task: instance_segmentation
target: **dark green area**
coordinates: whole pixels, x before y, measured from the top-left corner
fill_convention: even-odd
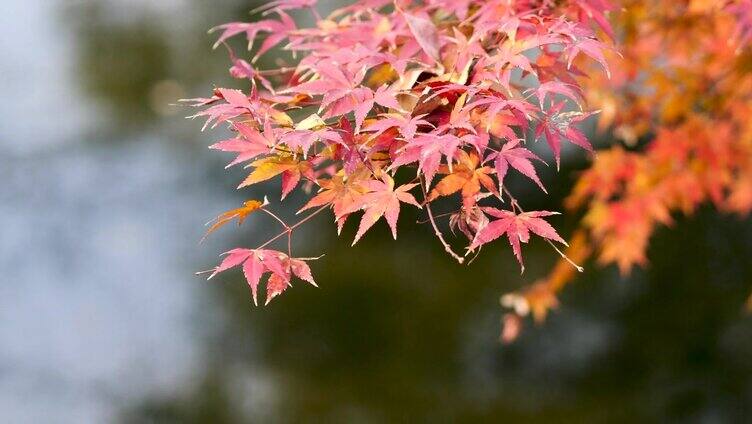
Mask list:
[[[612,269],[599,269],[594,265],[563,294],[563,307],[541,327],[528,327],[516,344],[502,347],[495,338],[499,328],[498,294],[521,283],[506,246],[495,246],[469,268],[454,265],[431,240],[426,229],[406,230],[398,243],[371,233],[355,250],[342,239],[324,243],[328,257],[314,265],[320,289],[297,285],[266,309],[252,308],[245,285],[239,276],[216,289],[231,320],[208,345],[209,358],[202,382],[187,394],[174,398],[150,399],[128,411],[129,416],[167,422],[211,415],[214,421],[234,422],[269,416],[281,422],[495,422],[507,417],[531,422],[635,422],[694,421],[742,422],[751,415],[752,319],[741,312],[752,274],[752,226],[705,210],[693,219],[682,219],[672,228],[659,231],[650,247],[651,266],[622,281]],[[245,393],[231,393],[238,369],[259,370],[271,373],[281,397],[274,411],[241,411]],[[542,244],[527,250],[531,272],[540,271],[550,264],[553,255]]]

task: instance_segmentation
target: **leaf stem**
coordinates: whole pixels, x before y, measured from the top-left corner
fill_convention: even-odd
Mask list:
[[[578,265],[572,260],[563,252],[551,241],[547,239],[546,240],[546,241],[561,257],[563,259],[575,268],[580,273],[584,272],[584,268],[583,267]]]

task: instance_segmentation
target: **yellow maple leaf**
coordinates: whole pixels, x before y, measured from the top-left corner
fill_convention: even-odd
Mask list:
[[[249,200],[243,203],[242,207],[227,211],[221,214],[214,219],[212,224],[202,238],[202,241],[210,234],[234,219],[237,219],[238,225],[241,225],[248,215],[260,209],[267,204],[266,198],[263,202],[256,200]]]
[[[300,166],[301,162],[291,156],[285,155],[283,156],[277,156],[269,157],[257,160],[249,165],[255,168],[248,176],[237,188],[241,188],[270,179],[286,171],[294,169]]]

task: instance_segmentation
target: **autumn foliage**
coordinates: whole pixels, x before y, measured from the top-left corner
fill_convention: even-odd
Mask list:
[[[606,52],[612,71],[610,80],[591,72],[582,87],[591,106],[600,109],[598,129],[616,139],[609,148],[599,150],[590,167],[579,178],[564,206],[573,213],[583,211],[581,227],[573,236],[567,254],[572,260],[583,261],[592,255],[602,264],[616,264],[624,275],[635,266],[647,264],[646,250],[651,236],[658,226],[671,225],[675,214],[690,214],[703,204],[710,202],[720,211],[746,216],[752,208],[752,76],[752,53],[748,46],[752,32],[752,1],[667,1],[623,0],[620,12],[612,14],[614,25],[619,35],[617,42],[620,57]],[[574,277],[570,267],[562,260],[547,278],[520,292],[506,296],[502,301],[520,316],[531,310],[538,320],[543,319],[549,309],[557,304],[554,296]]]
[[[531,311],[540,319],[557,303],[555,295],[591,253],[604,263],[615,263],[626,273],[634,264],[644,264],[646,244],[656,225],[670,223],[672,211],[690,212],[707,200],[724,210],[747,213],[752,205],[752,126],[747,124],[752,80],[746,76],[752,60],[744,45],[752,35],[751,2],[599,0],[431,0],[422,2],[363,0],[321,17],[313,0],[277,0],[262,6],[254,23],[233,22],[217,27],[218,44],[229,48],[233,76],[243,81],[244,89],[216,88],[212,97],[190,100],[207,127],[228,126],[234,135],[210,147],[235,155],[229,165],[242,165],[250,170],[239,188],[270,180],[279,181],[281,200],[297,189],[309,197],[298,222],[290,225],[274,213],[269,203],[249,199],[241,208],[221,214],[209,229],[210,233],[232,220],[243,221],[250,214],[262,213],[279,222],[281,233],[254,249],[234,249],[211,273],[242,267],[255,301],[261,280],[266,274],[266,303],[289,287],[294,277],[315,285],[307,260],[291,254],[292,231],[319,213],[330,212],[339,233],[349,218],[360,221],[352,243],[357,243],[383,217],[396,240],[401,208],[420,208],[442,248],[458,263],[467,263],[488,244],[494,255],[507,243],[524,271],[523,246],[533,236],[545,239],[562,258],[549,278],[524,291],[503,298],[515,311],[506,317],[506,338],[512,338],[522,316]],[[524,210],[524,201],[504,183],[511,172],[523,175],[536,190],[547,191],[535,168],[548,165],[558,168],[563,145],[570,143],[586,154],[594,150],[579,124],[589,119],[624,142],[595,154],[591,168],[582,174],[565,206],[572,211],[585,209],[582,228],[574,234],[565,253],[556,246],[568,245],[547,220],[556,212]],[[284,52],[276,68],[260,69],[258,59],[270,51]],[[229,45],[240,36],[248,46],[247,59]],[[270,250],[271,244],[287,240],[287,251]],[[540,140],[548,149],[531,148]],[[298,25],[305,20],[314,22],[309,28]]]

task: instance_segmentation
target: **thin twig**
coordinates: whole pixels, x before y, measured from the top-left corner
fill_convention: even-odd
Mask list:
[[[272,217],[280,223],[285,229],[289,231],[290,227],[280,218],[277,215],[270,211],[262,207],[261,211],[267,214]]]
[[[444,247],[445,251],[456,260],[460,264],[464,264],[464,258],[458,255],[453,251],[451,247],[445,240],[435,221],[433,214],[431,209],[430,202],[426,202],[425,204],[429,220],[434,230],[435,234]],[[424,187],[424,181],[421,175],[421,180],[420,184],[423,194],[425,200],[428,196]]]
[[[303,224],[328,207],[328,205],[324,205],[317,209],[313,212],[307,216],[291,226],[290,226],[284,231],[278,234],[267,241],[257,248],[255,250],[262,249],[270,244],[275,241],[291,232],[298,227]]]
[[[287,247],[288,246],[287,252],[288,257],[292,258],[291,245],[292,231],[290,227],[284,221],[271,211],[264,209],[261,210],[266,213],[272,217],[280,223],[285,229],[288,239]],[[291,263],[288,263],[288,271],[291,271]]]
[[[440,218],[452,215],[458,212],[455,212],[457,211],[453,212],[449,212],[440,214],[434,216],[434,218]],[[415,222],[418,224],[424,224],[430,222],[430,220],[419,220]]]

